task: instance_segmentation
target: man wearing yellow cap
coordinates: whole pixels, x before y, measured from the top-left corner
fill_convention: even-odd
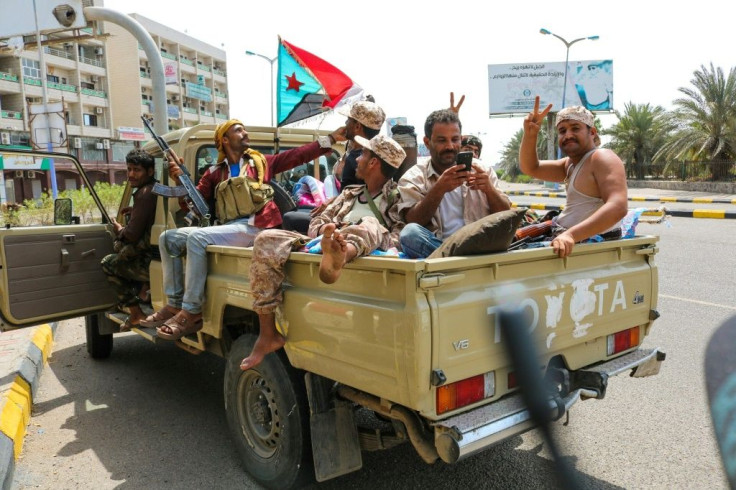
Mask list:
[[[395,183],[391,178],[403,161],[406,155],[401,146],[392,139],[379,134],[369,140],[357,135],[353,140],[362,150],[355,173],[365,184],[348,186],[322,213],[311,220],[307,237],[295,231],[281,230],[268,230],[258,236],[255,241],[250,270],[250,281],[253,298],[253,309],[259,316],[260,333],[251,353],[241,362],[241,369],[246,370],[258,365],[266,355],[281,348],[287,340],[276,329],[275,312],[283,301],[282,283],[285,277],[284,266],[292,250],[298,250],[312,238],[323,235],[321,243],[323,256],[320,265],[319,276],[322,281],[329,284],[336,282],[345,264],[357,257],[365,256],[377,249],[385,250],[398,246],[399,234],[402,226],[397,209],[398,197]]]
[[[623,162],[612,150],[598,148],[597,135],[593,114],[582,106],[566,107],[559,111],[556,117],[558,144],[567,157],[556,160],[539,161],[537,154],[537,138],[543,121],[552,107],[551,103],[541,113],[539,109],[540,99],[537,95],[533,111],[525,118],[523,125],[524,129],[519,158],[521,170],[527,175],[552,182],[565,182],[567,191],[567,201],[564,210],[555,220],[556,227],[553,231],[552,247],[559,257],[567,257],[576,243],[598,234],[604,239],[616,239],[621,237],[621,220],[626,216],[628,209],[627,184]]]
[[[159,242],[164,280],[164,290],[169,302],[163,309],[151,315],[139,323],[145,327],[157,327],[158,336],[168,340],[175,340],[200,330],[202,326],[202,305],[204,300],[207,271],[207,260],[206,249],[207,245],[251,246],[257,234],[263,230],[280,226],[283,220],[276,202],[270,201],[260,210],[249,216],[242,216],[216,226],[204,227],[185,227],[162,232]],[[215,143],[218,150],[218,164],[211,167],[200,178],[196,188],[209,203],[214,203],[216,186],[231,177],[246,175],[262,182],[268,182],[277,174],[313,160],[331,151],[331,145],[338,141],[345,141],[345,128],[340,128],[329,135],[319,137],[317,141],[274,155],[264,155],[249,147],[248,133],[241,121],[233,119],[220,124],[215,131]],[[177,183],[182,172],[176,161],[169,159],[169,175]],[[186,274],[182,257],[186,255]]]

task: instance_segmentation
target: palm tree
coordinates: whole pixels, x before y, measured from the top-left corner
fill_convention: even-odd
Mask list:
[[[721,180],[727,175],[729,166],[728,161],[736,158],[736,68],[731,68],[726,78],[721,67],[715,68],[711,62],[709,69],[702,65],[699,71],[694,72],[694,77],[691,81],[692,88],[686,87],[677,89],[687,97],[676,99],[673,103],[676,108],[672,115],[672,122],[676,128],[672,137],[661,149],[656,156],[662,155],[669,159],[681,159],[686,158],[703,161],[713,161],[718,162],[711,166],[712,180]]]
[[[522,174],[519,163],[519,152],[524,132],[521,128],[514,135],[504,146],[503,150],[501,150],[501,158],[497,166],[499,169],[503,170],[505,175],[508,180],[513,181]],[[546,128],[544,125],[540,130],[537,139],[537,155],[545,155],[547,146],[547,133]]]
[[[602,132],[606,135],[610,135],[613,139],[605,146],[615,151],[626,164],[630,171],[628,176],[643,179],[645,175],[645,168],[654,161],[654,156],[659,148],[667,141],[667,136],[672,128],[667,119],[665,109],[660,106],[653,107],[649,104],[636,104],[629,102],[624,105],[624,112],[614,111],[619,122]]]

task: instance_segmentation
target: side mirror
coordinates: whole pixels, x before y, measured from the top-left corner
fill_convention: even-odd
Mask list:
[[[72,224],[73,206],[72,199],[68,198],[59,198],[54,201],[54,225],[68,225]]]

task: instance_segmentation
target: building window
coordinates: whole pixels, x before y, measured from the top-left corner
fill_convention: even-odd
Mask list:
[[[58,76],[51,75],[47,75],[47,81],[50,82],[55,83],[59,83],[60,80]]]
[[[22,58],[22,62],[23,72],[24,76],[31,78],[37,79],[41,78],[39,61]]]
[[[125,157],[129,152],[135,148],[135,144],[133,142],[123,141],[118,142],[112,142],[111,146],[112,150],[112,160],[116,162],[125,162]]]
[[[83,115],[84,125],[87,126],[92,126],[97,127],[98,125],[97,120],[97,116],[93,114],[85,114]]]

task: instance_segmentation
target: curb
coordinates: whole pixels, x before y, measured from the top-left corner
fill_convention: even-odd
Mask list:
[[[24,329],[14,330],[0,334],[4,354],[8,354],[0,380],[0,481],[3,489],[9,489],[12,485],[15,466],[15,462],[20,455],[27,426],[30,420],[33,397],[37,390],[42,370],[52,350],[53,340],[58,323],[57,322]]]
[[[701,197],[691,198],[684,198],[667,196],[655,197],[632,196],[627,199],[630,201],[642,201],[665,202],[695,203],[706,204],[720,203],[725,204],[736,204],[736,199],[705,198]],[[504,193],[510,195],[555,198],[566,198],[566,193],[542,191],[515,191],[509,190]]]
[[[650,215],[655,214],[660,215],[664,212],[667,216],[680,217],[718,219],[736,219],[736,212],[723,210],[711,209],[679,210],[670,210],[662,207],[658,209],[650,209],[644,212],[644,215]],[[524,207],[535,210],[546,211],[556,210],[560,211],[564,209],[564,205],[550,205],[543,203],[524,204],[512,202],[511,204],[512,208],[519,208]]]

